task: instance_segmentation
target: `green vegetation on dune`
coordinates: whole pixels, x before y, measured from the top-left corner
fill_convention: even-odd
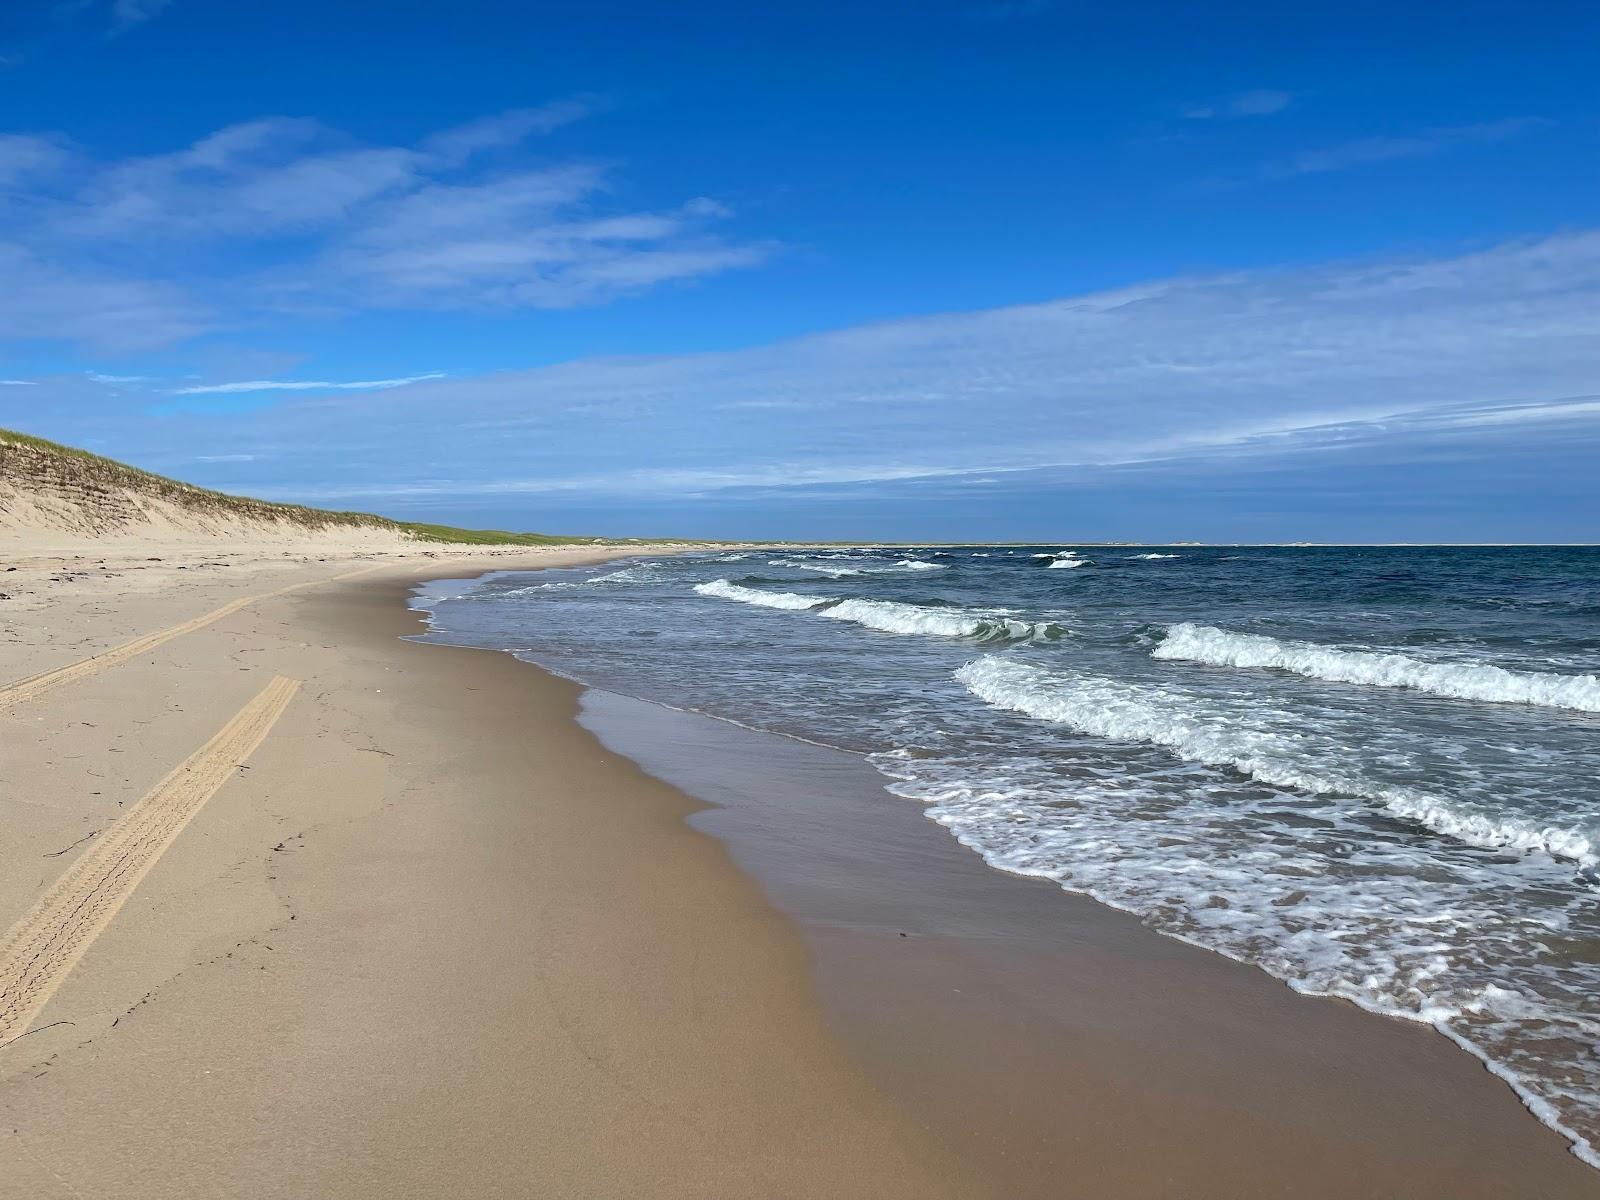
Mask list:
[[[589,537],[567,536],[533,533],[523,533],[495,530],[476,530],[435,524],[414,522],[397,522],[397,526],[423,541],[458,544],[507,545],[560,545],[614,540]]]

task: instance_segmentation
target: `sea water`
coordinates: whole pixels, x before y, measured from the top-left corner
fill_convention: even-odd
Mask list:
[[[991,547],[710,552],[589,569],[500,575],[424,595],[436,640],[506,649],[588,684],[864,753],[898,793],[999,870],[1045,878],[1141,917],[1149,927],[1259,967],[1299,990],[1437,1026],[1513,1085],[1538,1117],[1570,1136],[1579,1155],[1600,1166],[1600,549],[1583,548]]]

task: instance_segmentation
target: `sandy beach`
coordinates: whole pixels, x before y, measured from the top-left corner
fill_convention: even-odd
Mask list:
[[[903,800],[887,803],[858,759],[583,690],[507,655],[402,641],[420,628],[405,599],[418,580],[594,561],[616,549],[434,557],[277,549],[217,556],[182,549],[77,560],[41,556],[7,562],[0,704],[5,944],[0,944],[0,1197],[618,1196],[1568,1197],[1600,1194],[1600,1181],[1475,1061],[1428,1030],[1296,995],[1255,970],[1150,933],[1122,914],[986,868]]]

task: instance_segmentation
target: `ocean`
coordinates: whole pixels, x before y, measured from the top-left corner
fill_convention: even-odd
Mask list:
[[[1592,548],[968,547],[709,552],[579,570],[508,573],[426,586],[416,603],[432,611],[430,640],[507,650],[585,684],[866,755],[894,795],[907,798],[997,870],[1047,879],[1140,917],[1150,928],[1261,968],[1297,990],[1432,1025],[1479,1057],[1592,1164],[1600,1162],[1600,550]]]

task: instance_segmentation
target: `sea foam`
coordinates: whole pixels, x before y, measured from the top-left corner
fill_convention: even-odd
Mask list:
[[[1423,661],[1404,654],[1342,649],[1317,644],[1235,632],[1187,622],[1171,626],[1163,642],[1152,651],[1153,658],[1241,668],[1278,668],[1309,678],[1382,687],[1412,689],[1440,696],[1496,703],[1524,704],[1600,713],[1600,679],[1593,675],[1562,675],[1511,670],[1488,664]]]
[[[1068,550],[1054,553],[1036,553],[1030,556],[1035,559],[1046,560],[1045,566],[1050,569],[1071,569],[1089,565],[1089,561],[1081,558],[1073,551]]]
[[[1268,725],[1245,709],[1171,691],[1077,673],[1049,671],[993,654],[966,664],[955,677],[984,702],[1100,737],[1165,746],[1183,759],[1216,767],[1229,767],[1269,785],[1322,795],[1351,796],[1377,803],[1392,814],[1459,841],[1482,848],[1545,852],[1590,868],[1600,861],[1600,832],[1581,826],[1564,826],[1469,808],[1411,787],[1380,782],[1307,749],[1302,740]]]
[[[837,620],[848,621],[885,632],[970,639],[986,641],[1053,640],[1065,632],[1055,624],[1020,621],[1003,615],[991,615],[953,608],[941,608],[867,599],[847,599],[821,610],[821,615]]]
[[[810,610],[829,618],[888,633],[968,639],[982,642],[1035,640],[1048,641],[1061,637],[1066,630],[1053,623],[1016,620],[1004,614],[991,614],[951,607],[937,607],[870,599],[811,596],[749,588],[720,579],[694,586],[697,593],[769,608],[797,611]]]
[[[828,554],[809,559],[783,558],[770,560],[768,565],[823,574],[835,578],[873,574],[934,571],[947,569],[945,564],[934,563],[916,559],[903,559],[890,563],[877,560],[841,554]],[[849,566],[837,565],[837,561],[823,562],[816,559],[845,560],[855,564]]]
[[[812,609],[832,601],[831,597],[806,596],[785,592],[772,592],[740,586],[723,578],[696,585],[694,589],[699,594],[737,601],[748,604],[775,609],[798,611]]]

